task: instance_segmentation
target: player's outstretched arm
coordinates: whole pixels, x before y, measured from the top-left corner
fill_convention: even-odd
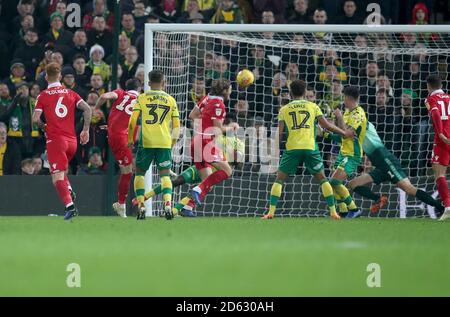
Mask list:
[[[338,127],[331,123],[322,116],[321,115],[318,119],[318,122],[320,126],[324,129],[326,129],[332,132],[334,132],[344,137],[345,138],[354,138],[355,136],[355,132],[352,130],[346,129],[348,130],[344,130]]]
[[[89,131],[92,115],[92,110],[90,106],[83,100],[81,100],[77,105],[77,107],[83,111],[83,118],[84,120],[82,133],[81,131],[80,136],[80,144],[84,145],[88,143],[89,141]]]
[[[42,111],[41,109],[36,109],[33,113],[32,117],[32,121],[35,125],[36,124],[43,130],[45,129],[45,125],[42,121],[41,119]]]
[[[109,92],[102,94],[98,99],[96,105],[95,104],[95,109],[99,109],[106,101],[110,100],[114,100],[118,99],[118,97],[117,93],[113,92]]]

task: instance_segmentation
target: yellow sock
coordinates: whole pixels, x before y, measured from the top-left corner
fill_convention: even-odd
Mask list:
[[[145,191],[145,179],[143,175],[135,175],[134,182],[134,188],[136,196],[137,201],[141,204],[144,203],[145,199],[144,197]]]
[[[348,190],[340,181],[335,180],[332,182],[334,191],[343,198],[344,203],[347,205],[348,209],[352,210],[353,209],[357,209],[357,207],[352,198]]]
[[[181,209],[186,205],[187,205],[191,198],[187,196],[177,203],[175,205],[172,209],[172,210],[174,214],[178,214]]]
[[[269,214],[273,216],[275,213],[277,203],[281,195],[282,191],[282,184],[277,182],[276,182],[272,185],[271,192],[270,201]]]
[[[172,194],[172,182],[169,175],[165,175],[161,176],[161,182],[162,192],[163,196],[164,206],[171,206]]]
[[[330,212],[330,214],[336,214],[335,199],[332,187],[329,182],[328,180],[323,180],[321,183],[321,188],[322,194],[324,197]]]
[[[347,212],[348,212],[347,206],[342,198],[338,193],[334,192],[334,194],[337,204],[339,208],[339,211],[344,213]]]
[[[155,196],[156,194],[154,190],[153,189],[148,192],[146,192],[144,196],[145,196],[145,200],[147,200]]]

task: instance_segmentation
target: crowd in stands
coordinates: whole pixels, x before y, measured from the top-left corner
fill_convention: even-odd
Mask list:
[[[195,59],[193,63],[176,55],[186,48],[162,34],[157,40],[155,58],[164,59],[170,55],[175,73],[189,72],[189,92],[185,113],[205,94],[212,79],[223,78],[234,80],[239,68],[246,67],[254,72],[257,83],[246,91],[236,91],[229,105],[231,112],[241,126],[270,127],[275,125],[279,107],[289,101],[288,83],[297,78],[305,79],[310,85],[306,98],[316,101],[328,116],[342,103],[342,88],[348,84],[353,84],[361,88],[361,103],[366,109],[370,121],[374,122],[388,146],[413,170],[419,170],[429,152],[430,125],[426,111],[420,102],[426,96],[425,77],[431,73],[450,73],[448,57],[422,55],[404,56],[356,51],[349,53],[294,48],[286,49],[221,40],[204,44],[201,49],[185,55]],[[0,5],[0,175],[17,174],[34,175],[47,173],[45,146],[45,135],[31,120],[36,98],[47,85],[45,78],[45,67],[50,61],[62,65],[62,85],[75,91],[93,107],[101,94],[111,89],[113,52],[113,1],[101,0],[3,0]],[[369,0],[169,0],[121,0],[120,34],[118,41],[118,87],[123,87],[126,80],[135,76],[144,82],[144,23],[221,23],[360,24],[367,23],[367,4],[380,3],[382,24],[421,24],[444,23],[450,20],[448,2],[433,0],[385,0],[381,1]],[[94,175],[106,173],[108,157],[106,125],[108,114],[108,106],[93,112],[89,144],[79,147],[77,155],[71,163],[71,174]],[[406,33],[399,39],[405,47],[427,47],[435,35]],[[356,34],[352,40],[355,47],[364,48],[370,42],[381,48],[389,48],[390,40],[380,35],[375,39],[363,34]],[[72,3],[78,4],[82,10],[81,26],[76,28],[68,18],[68,6]],[[301,34],[294,34],[290,40],[302,44],[313,40]],[[79,132],[83,125],[81,113],[76,118],[76,128]],[[277,39],[275,34],[262,34],[265,40]],[[334,146],[325,142],[320,144],[332,153]],[[418,153],[417,159],[411,160],[410,150]],[[191,38],[192,45],[200,46],[198,38]]]

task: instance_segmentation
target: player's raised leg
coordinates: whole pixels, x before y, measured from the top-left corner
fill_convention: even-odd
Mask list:
[[[132,176],[132,164],[128,165],[119,165],[120,171],[120,175],[118,183],[118,201],[113,204],[113,208],[120,217],[127,218],[126,211],[126,201]]]
[[[437,189],[440,197],[443,203],[445,208],[444,212],[439,220],[444,220],[450,218],[450,192],[445,175],[446,175],[447,167],[439,164],[433,164],[432,167],[435,176]]]
[[[351,180],[348,185],[351,190],[361,196],[371,200],[375,202],[370,208],[370,213],[376,213],[388,203],[388,197],[384,196],[374,193],[367,185],[372,184],[374,180],[370,174],[364,174]],[[373,173],[377,173],[376,169]]]
[[[210,163],[216,170],[197,186],[192,189],[192,195],[197,205],[200,205],[204,199],[206,195],[211,189],[214,186],[224,181],[229,178],[232,174],[232,169],[230,165],[229,165],[227,161],[221,161],[215,162]]]

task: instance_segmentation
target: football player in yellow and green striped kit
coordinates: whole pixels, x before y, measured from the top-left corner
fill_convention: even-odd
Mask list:
[[[133,146],[133,140],[134,132],[139,117],[141,116],[141,130],[139,138],[139,144],[136,156],[136,173],[134,183],[135,192],[139,207],[138,219],[145,219],[144,197],[145,191],[145,182],[144,178],[145,174],[153,161],[160,173],[164,205],[164,214],[167,220],[173,219],[172,204],[172,184],[170,176],[170,172],[172,165],[172,148],[178,138],[180,125],[178,108],[175,99],[164,91],[165,81],[163,73],[158,70],[152,70],[149,74],[149,80],[150,90],[140,95],[136,100],[133,107],[133,112],[129,123],[128,140],[129,146]]]
[[[345,129],[351,129],[357,136],[352,139],[343,139],[342,142],[340,152],[337,158],[334,166],[335,170],[330,180],[336,199],[338,200],[340,212],[346,214],[346,218],[355,218],[361,216],[361,211],[354,202],[348,190],[343,183],[347,178],[352,176],[357,170],[362,161],[363,155],[363,150],[362,145],[366,134],[367,124],[367,120],[365,112],[362,107],[358,105],[359,95],[359,89],[354,86],[348,86],[343,89],[345,110],[343,116],[339,109],[335,110],[336,119],[340,128]]]
[[[290,91],[293,101],[281,108],[278,115],[279,127],[278,125],[280,145],[284,139],[284,134],[286,134],[287,141],[285,150],[281,158],[276,179],[271,189],[270,198],[269,209],[268,213],[264,215],[263,219],[270,219],[274,217],[276,206],[282,192],[282,187],[288,176],[295,173],[299,165],[305,164],[307,170],[314,178],[320,182],[321,190],[330,212],[330,216],[334,219],[341,219],[336,211],[333,189],[324,173],[324,166],[322,158],[315,139],[316,135],[316,121],[323,128],[336,133],[346,138],[352,139],[354,136],[354,131],[340,129],[325,119],[318,105],[304,99],[306,84],[303,80],[295,80],[290,85]]]

